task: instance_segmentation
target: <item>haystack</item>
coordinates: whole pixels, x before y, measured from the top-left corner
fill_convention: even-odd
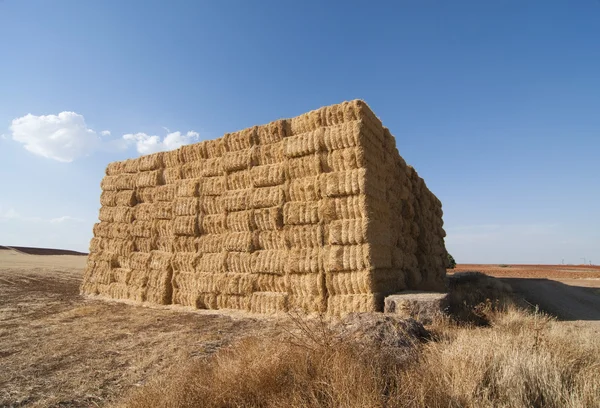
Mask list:
[[[162,304],[174,304],[199,308],[230,308],[262,313],[284,312],[294,309],[338,315],[349,312],[382,311],[385,295],[408,290],[435,290],[444,287],[446,254],[441,205],[412,167],[400,157],[393,137],[363,101],[357,100],[319,109],[295,118],[277,121],[171,151],[109,164],[102,182],[101,207],[90,248],[90,255],[82,287],[83,293]]]

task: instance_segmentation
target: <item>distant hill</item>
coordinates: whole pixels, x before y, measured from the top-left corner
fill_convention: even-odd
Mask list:
[[[66,255],[87,256],[88,254],[86,253],[70,250],[59,249],[43,248],[23,247],[17,246],[4,246],[0,245],[0,250],[15,250],[26,254],[37,255]]]

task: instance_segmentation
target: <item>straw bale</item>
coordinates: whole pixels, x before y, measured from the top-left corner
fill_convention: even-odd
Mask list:
[[[164,152],[160,152],[156,153],[142,156],[139,158],[138,167],[138,171],[149,171],[161,169],[164,167],[164,162],[163,160]]]
[[[227,215],[224,213],[221,214],[205,215],[198,217],[200,232],[202,234],[219,234],[223,233],[227,231]]]
[[[114,223],[110,224],[110,238],[128,239],[130,236],[130,232],[131,224],[125,223]]]
[[[256,146],[256,164],[259,165],[275,164],[280,163],[284,161],[283,146],[283,142],[278,142],[276,143]]]
[[[179,164],[178,156],[179,154],[178,150],[170,150],[172,151],[167,151],[163,152],[163,164],[165,168],[170,168],[177,167]]]
[[[199,197],[199,183],[200,183],[199,179],[184,179],[179,181],[175,184],[176,186],[176,191],[175,193],[176,197]]]
[[[323,259],[324,251],[320,248],[314,247],[312,248],[295,248],[290,250],[286,255],[286,273],[317,273],[323,271]]]
[[[199,198],[199,209],[202,214],[219,214],[224,212],[223,199],[219,196],[207,196],[201,195]]]
[[[224,252],[210,253],[203,253],[201,257],[197,261],[195,271],[199,273],[203,272],[206,273],[224,273],[226,268],[227,252],[223,251]]]
[[[335,197],[365,194],[365,169],[360,169],[358,170],[346,171],[327,173],[321,175],[320,180],[321,185],[320,188],[324,197]]]
[[[165,184],[172,184],[182,179],[182,171],[180,167],[176,166],[177,167],[173,167],[165,168],[163,171],[163,178],[165,182]]]
[[[257,144],[258,140],[258,128],[257,126],[232,133],[228,133],[223,136],[223,140],[226,152],[230,152],[239,151],[243,150],[248,149]]]
[[[218,295],[213,293],[202,293],[196,295],[195,307],[198,309],[213,309],[213,310],[218,308],[218,303],[217,301]]]
[[[337,295],[329,296],[327,300],[327,313],[331,315],[341,315],[349,313],[374,312],[383,312],[383,300],[384,298],[382,294],[375,293],[373,294],[359,294]]]
[[[104,191],[101,193],[100,200],[100,204],[103,206],[113,207],[117,205],[116,200],[117,192],[113,191]]]
[[[95,223],[93,226],[93,233],[94,237],[100,237],[109,238],[112,236],[111,231],[112,227],[112,223],[105,222],[101,222],[99,223]]]
[[[163,175],[163,170],[155,170],[153,171],[148,171],[137,174],[136,187],[140,188],[145,187],[152,187],[164,184]]]
[[[285,275],[281,275],[269,274],[257,273],[259,274],[253,274],[254,278],[253,285],[253,292],[287,292],[287,285]]]
[[[102,190],[118,191],[125,190],[132,190],[135,188],[136,176],[138,175],[132,174],[121,174],[113,176],[105,176],[101,182],[101,186]]]
[[[289,184],[289,194],[288,201],[315,201],[321,199],[320,189],[320,185],[318,176],[308,177],[295,179],[291,180]]]
[[[288,299],[288,310],[292,311],[295,310],[301,310],[308,313],[322,313],[326,312],[327,304],[327,298],[324,296],[305,296],[289,294]]]
[[[155,238],[142,238],[134,237],[133,239],[134,249],[135,251],[144,252],[149,252],[155,249],[156,249],[155,245]]]
[[[256,150],[253,148],[238,151],[234,151],[225,153],[222,158],[223,168],[226,172],[230,172],[248,169],[253,166],[256,162]]]
[[[325,273],[310,273],[308,274],[289,274],[285,275],[286,286],[289,293],[294,295],[310,297],[315,296],[325,296],[327,292],[325,282]]]
[[[100,251],[102,252],[89,253],[88,260],[95,263],[95,265],[106,267],[106,268],[119,267],[118,259],[119,255],[115,253],[108,251]]]
[[[98,219],[103,222],[110,223],[112,223],[114,219],[115,209],[114,207],[101,207],[99,211]]]
[[[204,173],[205,159],[200,161],[196,161],[192,162],[184,163],[180,166],[181,172],[181,179],[192,179],[202,177]]]
[[[215,285],[215,292],[220,294],[239,295],[251,295],[253,288],[253,283],[255,280],[255,276],[250,274],[238,273],[226,273],[221,275],[209,274],[214,277]]]
[[[251,265],[252,267],[252,253],[246,252],[228,252],[226,259],[226,272],[239,273],[252,273]]]
[[[264,187],[253,189],[252,194],[252,207],[256,209],[261,208],[273,207],[283,205],[285,198],[284,189],[280,186],[275,186],[271,187]]]
[[[114,207],[113,218],[113,222],[129,223],[133,222],[134,218],[134,212],[132,208],[124,207]]]
[[[198,221],[196,216],[192,215],[193,216],[178,216],[173,218],[172,222],[173,234],[180,236],[189,236],[193,237],[199,235]]]
[[[195,239],[198,252],[205,253],[211,253],[220,252],[222,249],[223,236],[218,234],[207,234]]]
[[[166,235],[162,236],[158,236],[154,238],[154,244],[157,250],[168,252],[174,251],[173,250],[173,237],[170,235]],[[178,238],[182,238],[184,237],[180,237]]]
[[[173,293],[172,303],[176,305],[192,307],[197,308],[197,304],[196,302],[199,295],[194,292],[189,292],[174,288]]]
[[[239,190],[248,189],[252,187],[252,179],[250,170],[242,170],[226,174],[226,190]]]
[[[134,244],[130,239],[122,239],[114,238],[112,239],[104,239],[103,244],[103,250],[109,251],[116,254],[121,255],[126,255],[130,253],[135,249]]]
[[[202,142],[181,146],[178,150],[178,160],[180,164],[190,163],[193,162],[210,157],[207,151],[207,142]]]
[[[115,269],[111,269],[112,281],[115,282],[123,284],[127,284],[129,281],[130,277],[132,273],[132,270],[127,268],[113,268]]]
[[[324,129],[323,142],[325,148],[329,151],[333,151],[358,146],[362,146],[361,139],[362,138],[361,131],[361,122],[353,121],[326,128]]]
[[[257,209],[253,210],[253,224],[258,231],[277,230],[283,228],[283,212],[282,208],[278,206],[279,207],[272,207]]]
[[[391,245],[392,242],[389,224],[384,222],[371,219],[362,218],[358,219],[333,220],[329,225],[328,232],[328,244],[349,245],[368,243],[382,245]]]
[[[132,224],[130,229],[130,233],[132,237],[137,237],[148,238],[152,237],[153,225],[152,221],[147,221],[135,220]]]
[[[123,171],[123,166],[122,162],[118,161],[116,161],[108,164],[105,170],[105,174],[109,176],[117,175],[122,173]]]
[[[172,212],[174,216],[190,216],[198,214],[199,206],[199,200],[195,197],[179,197],[174,200],[172,206]]]
[[[286,258],[288,254],[284,251],[278,250],[258,250],[252,254],[252,263],[251,267],[252,273],[272,274],[281,275],[285,274],[285,267],[287,260]]]
[[[132,252],[129,256],[129,260],[131,269],[143,271],[149,268],[151,255],[150,253],[140,252]]]
[[[153,212],[152,214],[154,219],[159,220],[168,220],[172,219],[173,215],[173,205],[169,202],[155,202],[153,205]]]
[[[215,158],[223,156],[225,149],[224,143],[222,138],[218,138],[220,139],[209,140],[204,142],[206,146],[207,156],[211,158]]]
[[[126,173],[136,174],[139,170],[139,159],[127,159],[121,163],[123,163],[123,172]]]
[[[322,166],[326,172],[333,172],[354,170],[367,167],[367,164],[365,156],[365,152],[363,149],[356,147],[353,147],[336,150],[321,154]]]
[[[175,255],[169,252],[157,251],[151,251],[150,268],[152,269],[159,270],[163,270],[171,268],[171,261],[174,256]]]
[[[224,236],[223,241],[223,246],[224,250],[228,251],[241,252],[250,252],[254,251],[255,247],[255,243],[254,234],[250,232],[230,232]]]
[[[172,223],[171,220],[162,219],[158,219],[153,222],[152,229],[153,235],[160,237],[172,237],[173,233]]]
[[[153,204],[149,203],[140,203],[133,207],[131,211],[135,220],[150,221],[154,219],[153,214]],[[117,209],[121,209],[119,206]]]
[[[254,210],[244,210],[240,211],[232,212],[227,213],[226,218],[226,226],[229,231],[243,232],[244,231],[252,231],[255,229],[254,220]]]
[[[312,224],[314,225],[287,225],[283,228],[285,244],[287,248],[297,248],[320,247],[324,245],[324,227],[321,225]]]
[[[121,191],[116,193],[114,198],[114,202],[117,206],[132,207],[136,205],[137,203],[136,193],[130,189],[126,191]]]
[[[246,210],[252,208],[252,195],[254,191],[253,189],[248,189],[244,190],[228,191],[223,194],[222,199],[223,206],[226,211],[235,211]]]
[[[222,176],[224,172],[222,163],[223,161],[221,157],[212,157],[204,160],[204,165],[202,169],[202,177],[207,177]]]
[[[145,297],[145,301],[155,304],[163,305],[167,305],[172,303],[172,293],[170,287],[165,289],[150,287],[146,289]]]
[[[391,268],[391,248],[386,246],[381,246],[366,244],[361,245],[331,245],[327,247],[327,253],[325,265],[326,270],[331,272],[338,271],[343,271],[358,270],[374,268]]]
[[[285,225],[294,225],[315,224],[319,222],[319,212],[318,214],[319,203],[315,201],[313,202],[289,202],[284,204],[283,211],[283,221]]]
[[[148,284],[149,276],[147,267],[143,269],[133,269],[131,274],[129,283],[131,287],[146,288]]]
[[[291,180],[306,177],[312,176],[316,176],[322,173],[323,171],[320,158],[318,154],[312,154],[305,156],[299,157],[289,158],[287,162],[287,178]]]
[[[177,252],[172,255],[171,259],[171,263],[174,273],[194,273],[196,269],[196,266],[202,255],[194,252]]]
[[[108,238],[94,237],[90,240],[89,248],[89,252],[98,252],[104,249],[105,245],[105,240]]]
[[[144,203],[148,204],[153,202],[154,201],[155,187],[147,187],[145,188],[138,188],[135,192],[131,191],[131,193],[135,193],[135,199],[137,203]],[[123,193],[129,193],[129,191],[123,191]]]
[[[196,283],[198,274],[191,272],[178,272],[174,271],[173,275],[172,280],[174,299],[175,304],[175,292],[195,292]]]
[[[228,309],[245,310],[249,310],[250,299],[248,296],[232,295],[227,295],[223,294],[221,295],[217,295],[217,309]]]
[[[328,295],[353,294],[366,294],[374,292],[374,279],[377,277],[378,271],[366,270],[362,270],[358,271],[349,271],[326,273],[326,284]]]
[[[128,299],[129,295],[129,287],[125,284],[113,282],[106,285],[100,286],[101,294],[108,296],[115,299]]]
[[[156,288],[160,289],[165,292],[171,290],[172,270],[171,266],[168,265],[163,268],[151,268],[147,273],[148,277],[148,281],[147,286],[151,288]]]
[[[367,201],[365,196],[348,196],[346,197],[324,199],[319,202],[319,218],[323,221],[328,221],[344,219],[349,219],[366,218],[370,215],[367,208]]]
[[[286,119],[282,120],[278,120],[262,126],[257,127],[257,142],[261,145],[274,143],[279,142],[285,137],[288,136],[288,130],[289,126]]]
[[[324,126],[322,120],[321,113],[321,109],[317,110],[314,110],[297,117],[289,119],[290,124],[290,128],[292,135],[297,135],[309,132]]]
[[[287,293],[269,292],[254,292],[250,297],[249,310],[254,313],[270,314],[282,312],[286,312],[288,310]]]
[[[281,163],[273,164],[269,164],[253,167],[251,170],[251,174],[250,179],[253,187],[264,187],[275,186],[280,185],[285,183],[285,163]]]
[[[225,190],[226,181],[225,176],[215,176],[213,177],[204,177],[199,179],[199,186],[198,191],[200,196],[212,196],[224,194]]]
[[[323,146],[323,141],[324,129],[320,128],[310,132],[294,136],[288,137],[283,140],[284,151],[284,155],[289,158],[298,157],[309,155],[319,152]]]
[[[287,249],[286,243],[284,237],[283,231],[275,230],[269,231],[261,231],[257,232],[256,237],[256,243],[257,249],[270,250],[283,250]]]

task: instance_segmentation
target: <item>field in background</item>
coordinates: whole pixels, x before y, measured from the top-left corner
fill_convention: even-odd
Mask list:
[[[588,397],[598,390],[598,359],[579,360],[584,356],[599,356],[596,343],[600,326],[589,322],[555,322],[542,317],[527,317],[517,313],[495,316],[492,327],[480,328],[456,327],[445,323],[433,329],[439,341],[415,346],[412,356],[424,364],[403,365],[399,377],[410,389],[396,387],[385,382],[393,378],[376,370],[399,370],[394,366],[382,365],[381,357],[371,349],[331,348],[331,342],[305,343],[306,339],[299,339],[302,352],[297,352],[298,341],[277,343],[273,339],[289,331],[290,318],[263,318],[239,312],[194,311],[161,307],[141,307],[128,304],[85,299],[78,294],[86,258],[82,256],[52,256],[28,255],[10,250],[0,250],[0,367],[0,406],[103,406],[127,396],[138,388],[127,404],[132,407],[143,406],[156,391],[165,397],[177,392],[193,393],[206,406],[233,405],[246,406],[254,398],[272,398],[273,406],[301,406],[308,401],[322,402],[329,395],[324,405],[344,404],[345,398],[358,399],[354,406],[380,406],[382,385],[393,398],[389,406],[476,406],[470,395],[481,396],[487,380],[497,394],[485,398],[521,398],[526,386],[555,387],[564,380],[582,387],[580,399],[559,400],[568,389],[559,389],[544,406],[599,406],[599,402]],[[522,267],[460,266],[457,270],[477,270],[537,284],[538,279],[523,279],[523,274],[547,272],[546,276],[596,284],[600,277],[600,270],[559,271],[556,267]],[[330,358],[333,365],[302,366],[311,371],[302,372],[286,363],[276,365],[279,357],[290,360]],[[181,381],[180,389],[170,380],[188,378],[191,374],[222,383],[209,396],[199,383]],[[536,361],[525,359],[519,367],[513,367],[521,377],[510,384],[510,364],[517,364],[516,356],[526,354],[535,357]],[[356,379],[369,373],[387,377],[356,386]],[[309,389],[311,372],[322,381],[323,389]],[[501,369],[506,365],[505,377],[489,377],[490,373]],[[566,361],[577,361],[577,366],[557,372]],[[218,401],[218,391],[230,392],[229,400]],[[295,395],[295,401],[276,391],[278,387]],[[470,378],[462,378],[464,364],[470,366]],[[250,388],[235,388],[242,381],[249,381]],[[550,370],[541,378],[536,377],[538,370]],[[291,390],[291,377],[299,386]],[[579,291],[583,286],[564,285]],[[365,355],[372,363],[365,366]],[[334,377],[343,380],[334,385]],[[278,377],[283,383],[273,382]]]

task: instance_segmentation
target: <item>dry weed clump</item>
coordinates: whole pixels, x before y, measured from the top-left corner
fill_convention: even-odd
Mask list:
[[[388,327],[373,336],[352,336],[346,331],[299,320],[300,330],[292,331],[280,339],[248,338],[206,360],[191,362],[183,367],[177,367],[130,394],[122,405],[129,408],[146,407],[470,407],[600,407],[600,346],[593,328],[578,328],[557,322],[544,315],[508,307],[502,312],[488,312],[490,327],[460,326],[449,322],[435,326],[436,340],[423,343],[410,329],[411,325],[391,323],[376,317],[362,322],[368,333],[380,324]],[[392,353],[385,344],[396,345]],[[351,327],[357,321],[346,321]],[[395,324],[399,330],[390,330]]]

